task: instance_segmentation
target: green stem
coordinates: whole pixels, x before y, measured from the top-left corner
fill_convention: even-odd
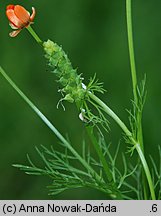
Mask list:
[[[103,181],[100,178],[100,177],[91,167],[73,148],[70,144],[61,134],[54,126],[45,116],[28,98],[17,86],[10,78],[0,66],[0,72],[2,75],[15,90],[21,97],[31,108],[39,117],[47,126],[64,144],[71,152],[81,163],[92,175],[93,176],[95,177],[98,182]]]
[[[132,133],[130,131],[117,115],[101,100],[93,94],[91,93],[89,93],[90,98],[94,100],[97,104],[99,104],[108,115],[119,125],[126,135],[131,141],[135,147],[138,153],[140,159],[142,163],[144,170],[148,183],[151,195],[151,197],[154,201],[156,199],[155,194],[154,187],[150,171],[149,172],[149,168],[143,153],[143,151],[139,143],[132,137]]]
[[[36,41],[37,43],[41,45],[42,43],[42,41],[36,33],[32,28],[30,24],[27,28],[27,29]]]
[[[105,158],[99,145],[98,144],[97,140],[93,131],[93,127],[92,127],[88,125],[85,127],[88,135],[92,144],[93,144],[95,150],[99,158],[102,163],[103,169],[104,167],[105,174],[107,178],[107,179],[110,183],[112,180],[112,175],[109,167]],[[80,104],[76,103],[77,108],[79,111],[80,109],[79,110],[80,105]]]
[[[129,49],[129,53],[131,69],[132,81],[133,89],[134,101],[136,105],[137,106],[138,106],[138,102],[137,85],[137,80],[136,69],[135,58],[134,49],[133,38],[132,21],[131,4],[131,0],[126,0],[126,7],[127,25],[128,43]],[[142,128],[141,117],[139,113],[138,112],[137,117],[138,128],[137,139],[138,139],[142,149],[144,152],[143,139]]]
[[[138,104],[137,89],[137,78],[136,73],[135,58],[134,53],[133,38],[132,25],[131,8],[131,0],[126,0],[126,7],[127,23],[127,29],[128,37],[129,53],[130,58],[131,72],[132,78],[133,90],[134,100],[136,104]]]
[[[87,126],[86,129],[89,136],[96,151],[98,155],[100,160],[102,163],[102,165],[104,169],[106,176],[109,182],[113,181],[112,180],[112,175],[107,163],[107,162],[104,156],[100,147],[101,146],[99,146],[94,134],[93,133],[93,128],[89,126]]]
[[[138,153],[141,161],[144,168],[145,173],[146,175],[150,190],[151,194],[151,196],[152,200],[156,200],[156,198],[154,188],[153,182],[152,180],[150,171],[144,155],[140,145],[138,144],[135,145],[135,146]],[[146,191],[145,192],[146,194]]]
[[[132,133],[130,131],[126,126],[121,120],[108,106],[101,100],[96,96],[94,94],[90,93],[87,95],[89,95],[91,99],[92,99],[103,108],[104,111],[113,119],[114,119],[117,124],[118,124],[128,137],[132,137]]]
[[[134,49],[133,38],[132,21],[131,3],[131,0],[126,0],[126,7],[127,25],[128,42],[129,48],[129,53],[131,69],[132,81],[133,89],[134,101],[137,106],[139,106],[139,102],[137,92],[137,78],[136,71],[135,58]],[[141,120],[142,112],[141,114],[139,110],[136,115],[138,127],[137,132],[137,139],[139,142],[141,148],[144,153],[143,133],[142,132],[142,118]],[[142,177],[142,179],[144,191],[144,198],[147,199],[147,191],[145,176],[143,172]]]

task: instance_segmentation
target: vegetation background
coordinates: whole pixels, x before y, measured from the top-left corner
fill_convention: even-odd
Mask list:
[[[88,79],[96,73],[99,80],[104,82],[104,87],[108,92],[100,97],[109,104],[124,121],[128,124],[128,120],[126,108],[130,109],[131,105],[132,92],[127,40],[125,6],[125,0],[119,0],[115,1],[111,0],[71,0],[25,1],[1,0],[0,9],[0,64],[19,86],[29,97],[49,118],[54,124],[64,135],[68,134],[73,144],[78,151],[81,149],[81,140],[85,132],[82,122],[79,120],[77,111],[73,104],[65,103],[66,111],[64,112],[61,107],[57,110],[56,105],[61,96],[58,92],[58,86],[54,75],[50,73],[43,55],[43,51],[26,30],[23,30],[17,38],[11,38],[7,35],[11,30],[8,24],[8,20],[5,16],[5,9],[8,4],[21,4],[30,11],[33,5],[36,9],[36,15],[35,22],[33,27],[41,38],[43,40],[51,39],[63,46],[74,66],[78,68],[79,73],[83,73],[86,83],[88,83]],[[60,145],[58,140],[15,92],[1,76],[0,79],[0,199],[106,199],[107,197],[103,194],[94,190],[82,189],[67,191],[56,197],[49,197],[46,186],[50,184],[50,180],[45,177],[41,177],[27,176],[26,174],[11,166],[14,163],[27,164],[26,154],[28,153],[34,161],[41,164],[34,147],[42,144],[46,146],[54,145],[57,149]],[[132,5],[134,36],[137,70],[141,79],[146,72],[148,93],[144,111],[144,117],[143,122],[145,149],[147,157],[150,153],[157,161],[157,147],[160,143],[161,119],[161,24],[161,0],[134,0]],[[122,134],[119,128],[111,120],[111,133],[106,135],[106,140],[112,143],[111,147],[114,152]],[[121,152],[126,150],[123,139]]]

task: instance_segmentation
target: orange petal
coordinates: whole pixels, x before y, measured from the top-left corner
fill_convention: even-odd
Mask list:
[[[24,26],[23,22],[19,19],[17,17],[14,12],[14,10],[10,9],[9,8],[6,12],[6,14],[9,20],[14,26],[18,28],[22,28]]]
[[[14,8],[14,12],[18,19],[22,21],[20,22],[22,22],[24,27],[28,24],[29,24],[30,19],[30,15],[28,11],[23,7],[19,5],[16,5]]]
[[[17,29],[19,30],[11,31],[13,32],[9,33],[10,37],[15,37],[20,33],[21,29]]]
[[[13,11],[15,6],[13,5],[8,5],[6,9],[6,10],[11,9],[13,9]]]
[[[32,7],[32,13],[30,17],[30,20],[32,23],[35,17],[36,12],[34,7]]]

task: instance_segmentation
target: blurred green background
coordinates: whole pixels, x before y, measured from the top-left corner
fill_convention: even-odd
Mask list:
[[[0,64],[19,86],[29,97],[49,118],[60,131],[64,134],[68,134],[78,152],[81,148],[81,140],[84,133],[84,128],[78,117],[77,109],[71,104],[65,103],[66,111],[56,108],[57,103],[61,96],[58,92],[58,87],[54,75],[50,73],[43,55],[43,51],[26,30],[23,30],[17,38],[11,38],[7,35],[11,30],[8,24],[8,20],[5,16],[5,9],[8,4],[22,4],[31,12],[31,6],[35,7],[37,13],[33,27],[43,40],[50,38],[62,46],[67,53],[73,64],[84,77],[87,84],[89,78],[96,73],[99,80],[104,82],[104,86],[107,91],[106,95],[101,95],[101,98],[108,103],[128,125],[128,119],[126,109],[131,107],[130,99],[132,98],[131,79],[128,52],[126,27],[125,0],[51,0],[45,1],[41,0],[23,1],[1,1],[0,8]],[[68,191],[54,198],[47,195],[48,193],[46,186],[50,184],[50,180],[45,177],[40,177],[28,176],[17,169],[10,166],[14,163],[27,164],[26,153],[30,155],[34,162],[40,161],[34,147],[42,144],[46,146],[54,145],[58,146],[58,140],[0,75],[0,199],[107,199],[105,195],[97,191],[84,189]],[[134,38],[138,76],[141,80],[145,72],[147,75],[147,85],[148,93],[144,113],[144,121],[143,119],[145,147],[147,156],[151,153],[157,161],[157,147],[160,143],[161,119],[161,102],[160,98],[161,86],[161,0],[134,0],[133,3],[133,10]],[[119,128],[111,121],[111,126],[112,132],[106,136],[107,141],[112,141],[112,149],[116,149],[117,144],[122,134]],[[125,151],[125,145],[122,140],[122,150]]]

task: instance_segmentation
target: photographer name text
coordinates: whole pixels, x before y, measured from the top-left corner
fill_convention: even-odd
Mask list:
[[[15,214],[16,213],[53,213],[66,213],[64,212],[75,213],[87,212],[94,213],[112,213],[117,211],[117,209],[115,205],[101,203],[100,205],[94,205],[90,203],[87,203],[84,205],[77,204],[73,205],[58,205],[54,204],[38,205],[27,205],[23,203],[19,203],[21,204],[9,204],[11,205],[5,204],[3,206],[3,212],[4,214],[11,213]]]

